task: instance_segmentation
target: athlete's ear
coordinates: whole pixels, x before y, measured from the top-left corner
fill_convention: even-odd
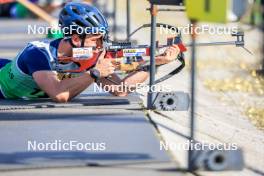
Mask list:
[[[80,47],[81,45],[81,41],[78,35],[77,34],[73,34],[71,38],[72,42],[75,46]]]
[[[96,40],[97,47],[99,48],[103,48],[103,37],[99,38]]]

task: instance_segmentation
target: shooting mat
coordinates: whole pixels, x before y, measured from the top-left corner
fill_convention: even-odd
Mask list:
[[[148,120],[142,110],[141,101],[137,96],[130,96],[125,98],[119,97],[115,97],[105,94],[95,96],[89,95],[83,95],[66,104],[60,104],[54,103],[49,100],[39,100],[31,101],[15,100],[17,101],[3,100],[0,101],[0,136],[1,140],[0,151],[0,171],[25,168],[38,168],[74,166],[110,166],[122,164],[151,163],[170,163],[170,159],[165,151],[160,150],[159,139],[154,128]],[[56,140],[65,143],[71,141],[76,141],[79,143],[93,143],[95,146],[104,143],[104,150],[98,148],[91,151],[79,150],[63,151],[51,150],[47,151],[43,150],[32,151],[32,147],[28,150],[29,143],[34,144],[55,142]]]

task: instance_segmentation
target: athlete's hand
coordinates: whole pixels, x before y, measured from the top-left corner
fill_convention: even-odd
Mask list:
[[[106,77],[114,73],[115,68],[111,61],[111,59],[106,59],[105,56],[106,52],[105,50],[101,52],[99,56],[97,64],[96,63],[95,69],[96,69],[100,72],[100,76],[102,77]]]
[[[180,53],[180,49],[179,48],[177,45],[173,45],[173,46],[167,48],[164,53],[159,56],[156,57],[156,61],[157,65],[166,64],[170,62],[175,60],[179,54]]]
[[[169,62],[175,60],[180,52],[180,50],[178,46],[176,45],[174,45],[170,47],[165,50],[164,54],[165,58],[164,59]]]

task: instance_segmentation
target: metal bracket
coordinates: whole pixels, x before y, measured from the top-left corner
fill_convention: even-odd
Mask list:
[[[156,5],[170,5],[183,6],[183,0],[149,0],[150,3]]]
[[[159,12],[184,12],[187,10],[184,8],[171,9],[167,8],[160,8],[156,10]],[[145,10],[149,11],[152,9],[148,8]]]
[[[244,32],[240,31],[238,32],[230,34],[235,37],[237,37],[236,44],[237,47],[244,47],[245,43],[244,38]]]
[[[237,38],[236,39],[235,41],[231,41],[215,42],[208,42],[196,43],[196,46],[200,47],[203,46],[218,46],[222,45],[220,46],[229,45],[233,45],[237,47],[240,47],[247,51],[249,54],[253,55],[253,54],[249,49],[245,48],[244,32],[240,31],[236,32],[235,32],[230,35]],[[187,44],[184,46],[188,47],[192,46],[192,44]]]
[[[189,100],[190,102],[189,94],[184,92],[155,92],[156,96],[154,101],[153,104],[153,109],[160,111],[187,111],[189,108]]]
[[[196,46],[210,46],[225,45],[234,45],[238,47],[244,47],[245,43],[244,38],[244,32],[243,32],[239,31],[241,32],[232,33],[231,36],[236,37],[237,40],[233,41],[216,42],[208,42],[200,43],[196,43]],[[185,46],[192,46],[192,44],[188,44]]]

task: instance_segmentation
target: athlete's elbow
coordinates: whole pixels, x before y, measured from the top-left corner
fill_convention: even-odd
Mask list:
[[[114,92],[112,93],[114,96],[121,97],[125,97],[129,95],[129,93],[127,92]]]
[[[70,98],[69,94],[67,93],[61,93],[59,94],[54,95],[50,98],[52,98],[52,100],[58,103],[65,103],[69,102]]]

